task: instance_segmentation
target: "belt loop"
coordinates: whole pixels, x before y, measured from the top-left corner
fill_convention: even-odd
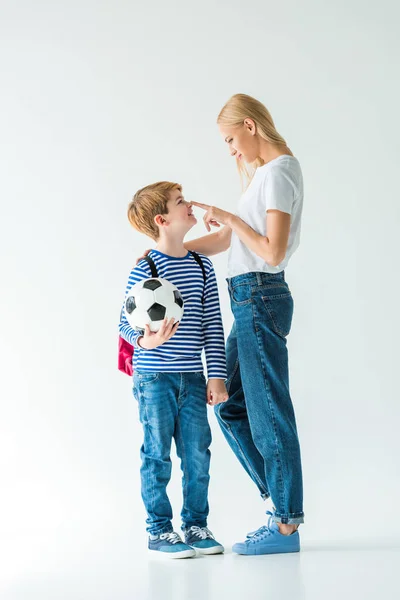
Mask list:
[[[258,286],[261,286],[262,284],[262,280],[261,273],[257,271],[256,273],[257,281]]]

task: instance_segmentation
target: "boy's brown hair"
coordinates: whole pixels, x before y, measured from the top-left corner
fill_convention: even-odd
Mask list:
[[[147,186],[137,191],[134,196],[128,207],[128,218],[132,226],[138,231],[147,235],[156,241],[159,239],[159,230],[157,225],[154,221],[155,216],[159,214],[167,214],[168,210],[167,203],[170,198],[170,192],[176,189],[181,190],[181,185],[177,183],[162,181]]]

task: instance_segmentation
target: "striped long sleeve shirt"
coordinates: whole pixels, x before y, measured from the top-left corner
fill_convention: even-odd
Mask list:
[[[137,345],[137,340],[143,333],[132,328],[127,321],[124,310],[121,311],[119,330],[121,336],[134,346],[133,365],[134,369],[158,372],[203,372],[202,351],[204,347],[208,378],[226,379],[226,363],[224,334],[219,301],[218,289],[212,262],[205,255],[200,255],[206,274],[205,286],[201,268],[190,253],[181,258],[171,257],[152,249],[149,255],[155,263],[160,278],[167,279],[179,289],[184,301],[184,314],[176,332],[168,341],[152,350],[146,350]],[[126,288],[125,297],[132,286],[141,280],[151,278],[150,266],[143,259],[131,271]],[[204,305],[202,302],[204,292]]]

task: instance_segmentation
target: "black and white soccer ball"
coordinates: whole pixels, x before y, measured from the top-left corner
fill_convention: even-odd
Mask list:
[[[148,324],[152,332],[158,331],[164,318],[173,319],[175,323],[181,320],[184,312],[184,301],[177,287],[165,279],[159,278],[153,278],[140,281],[133,286],[129,291],[125,299],[124,308],[127,319],[132,328],[139,330],[145,329],[145,325]]]

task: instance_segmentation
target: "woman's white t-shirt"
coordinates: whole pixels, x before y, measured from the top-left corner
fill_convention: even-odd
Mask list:
[[[228,278],[245,273],[257,271],[272,273],[278,273],[285,269],[290,258],[299,245],[303,202],[303,181],[301,169],[299,162],[296,158],[289,155],[283,155],[257,168],[250,184],[240,199],[236,214],[259,234],[267,237],[267,210],[274,209],[287,213],[291,215],[291,223],[287,251],[284,260],[277,266],[270,266],[260,257],[248,248],[239,238],[236,233],[232,232],[231,246],[228,262]]]

